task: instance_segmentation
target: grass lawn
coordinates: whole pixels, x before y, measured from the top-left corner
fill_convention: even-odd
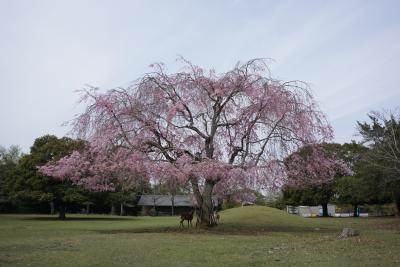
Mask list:
[[[179,221],[177,217],[127,217],[80,215],[68,215],[69,219],[62,222],[51,216],[31,215],[0,215],[0,266],[400,266],[400,220],[393,218],[303,218],[287,214],[282,211],[265,207],[254,206],[227,210],[221,213],[221,222],[219,226],[210,230],[194,229],[179,229]],[[336,239],[343,227],[350,227],[362,231],[360,236],[342,240]]]

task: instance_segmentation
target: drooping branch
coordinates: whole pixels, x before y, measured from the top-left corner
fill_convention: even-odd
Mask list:
[[[162,64],[153,64],[154,71],[146,74],[127,88],[117,88],[100,94],[96,87],[83,92],[82,100],[87,106],[86,110],[73,121],[74,132],[89,141],[91,150],[81,158],[74,154],[74,160],[65,160],[63,164],[71,163],[71,168],[63,168],[72,172],[80,158],[83,162],[88,157],[87,165],[92,164],[84,176],[79,171],[73,172],[74,182],[91,181],[89,185],[96,180],[103,184],[111,181],[107,177],[119,177],[130,170],[122,165],[128,163],[136,167],[135,172],[146,172],[147,177],[158,177],[166,180],[173,179],[173,183],[191,184],[193,193],[200,202],[204,200],[209,206],[211,194],[216,187],[222,193],[221,187],[240,189],[247,187],[265,187],[272,183],[279,184],[283,177],[280,164],[284,158],[299,146],[330,139],[332,130],[305,83],[288,82],[272,79],[265,59],[254,59],[244,63],[239,63],[229,72],[218,74],[213,70],[207,71],[181,58],[184,66],[182,72],[167,74]],[[112,162],[125,156],[131,161]],[[107,166],[113,166],[114,176],[108,171]],[[134,163],[134,159],[140,159],[141,165]],[[394,144],[392,151],[399,149]]]

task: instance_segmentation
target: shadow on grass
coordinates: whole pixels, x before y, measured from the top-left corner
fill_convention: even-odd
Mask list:
[[[209,228],[198,228],[194,227],[186,228],[180,228],[179,226],[173,227],[156,227],[146,228],[146,227],[131,229],[98,230],[96,230],[97,233],[106,234],[129,234],[152,233],[169,233],[192,234],[204,234],[227,235],[266,235],[277,232],[282,233],[329,233],[333,233],[337,232],[337,229],[325,228],[303,227],[299,226],[277,225],[252,226],[248,225],[225,224],[221,224],[215,227]]]
[[[29,220],[46,221],[58,221],[62,222],[67,221],[131,221],[129,220],[134,221],[135,219],[131,217],[127,218],[128,217],[123,217],[119,218],[113,217],[108,218],[106,217],[68,217],[64,219],[60,219],[57,217],[43,217],[37,216],[39,217],[26,217],[21,219],[25,220]]]

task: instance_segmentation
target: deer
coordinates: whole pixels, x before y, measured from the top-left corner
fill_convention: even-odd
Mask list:
[[[219,213],[216,212],[218,211],[214,211],[213,215],[215,220],[215,223],[218,224],[220,219],[220,217]]]
[[[216,225],[218,225],[220,218],[220,216],[218,212],[217,211],[213,211],[209,216],[212,223]],[[197,216],[196,226],[197,228],[200,223],[200,218],[201,217]]]
[[[189,223],[191,227],[192,225],[192,223],[194,212],[192,209],[191,211],[187,213],[183,213],[181,214],[180,227],[184,227],[183,223],[186,219],[188,222],[188,229],[189,227]]]

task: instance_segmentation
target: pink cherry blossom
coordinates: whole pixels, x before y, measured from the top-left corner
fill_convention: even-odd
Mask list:
[[[324,148],[322,144],[311,145],[291,155],[286,160],[286,171],[287,171],[285,180],[287,185],[297,187],[303,187],[307,186],[328,184],[332,182],[335,177],[339,175],[351,175],[352,173],[351,169],[344,161],[340,159],[333,153],[329,153]]]
[[[118,88],[102,93],[96,88],[89,88],[82,92],[82,102],[87,105],[86,110],[72,122],[73,130],[77,137],[87,140],[89,145],[86,151],[73,153],[69,156],[41,168],[42,172],[60,179],[68,179],[96,190],[112,190],[117,183],[133,184],[139,179],[155,178],[168,182],[190,185],[192,193],[200,208],[200,218],[202,223],[211,224],[211,195],[215,192],[223,194],[224,191],[248,188],[254,189],[278,187],[284,182],[285,174],[281,163],[285,157],[301,146],[329,140],[332,136],[332,130],[305,83],[297,81],[280,81],[271,77],[265,60],[256,59],[243,63],[239,63],[229,72],[218,74],[215,70],[207,71],[181,58],[185,68],[179,73],[167,74],[163,64],[153,64],[154,71],[147,74],[137,80],[128,88]]]

